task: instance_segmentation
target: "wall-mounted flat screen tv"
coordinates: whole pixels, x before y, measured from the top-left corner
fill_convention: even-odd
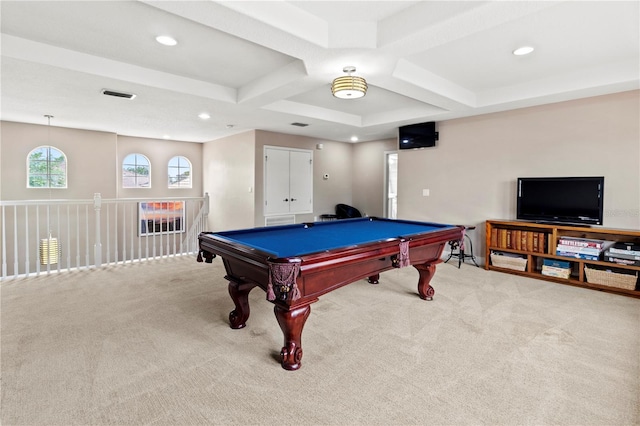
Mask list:
[[[399,127],[398,132],[398,143],[399,149],[413,149],[430,147],[434,147],[439,137],[439,133],[436,130],[436,122],[427,122],[425,123],[413,124]]]
[[[522,177],[517,179],[517,219],[542,222],[590,225],[603,225],[603,215],[604,177]]]

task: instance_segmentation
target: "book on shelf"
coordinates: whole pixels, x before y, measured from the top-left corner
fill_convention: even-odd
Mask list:
[[[575,237],[561,236],[558,240],[558,244],[561,245],[579,247],[588,247],[593,248],[602,249],[614,244],[616,242],[610,241]]]
[[[621,265],[634,266],[640,266],[640,259],[637,260],[608,255],[605,254],[604,259],[605,261]]]
[[[542,232],[538,232],[503,228],[492,228],[490,238],[490,243],[492,247],[517,250],[523,251],[544,253],[546,244],[547,234]]]
[[[571,269],[564,268],[560,268],[556,267],[543,265],[541,272],[542,274],[543,275],[555,277],[568,279],[570,277],[571,273]]]
[[[619,250],[615,250],[615,251],[609,248],[604,251],[604,255],[607,256],[622,257],[620,258],[627,259],[636,260],[640,260],[640,254],[630,254],[634,252],[619,253],[621,252]]]
[[[601,249],[590,247],[586,247],[570,246],[558,244],[556,248],[557,251],[587,254],[597,256],[601,253]]]
[[[565,261],[557,259],[544,258],[543,261],[543,266],[553,267],[556,268],[569,269],[571,268],[571,264],[569,261]]]
[[[636,251],[640,251],[640,243],[638,242],[632,242],[618,241],[611,247],[618,249]]]
[[[637,255],[622,253],[615,252],[610,249],[606,249],[603,254],[606,256],[610,256],[620,258],[631,260],[640,260],[640,255]]]
[[[537,252],[544,253],[547,246],[546,243],[547,238],[547,234],[540,232],[537,239],[538,241],[538,248]]]
[[[557,256],[568,257],[586,260],[598,260],[600,259],[600,255],[593,255],[582,253],[575,252],[571,252],[556,250],[556,254]]]
[[[507,248],[507,229],[499,229],[499,236],[498,243],[498,247],[503,248]]]
[[[634,250],[622,249],[614,247],[611,247],[607,249],[610,253],[615,254],[625,255],[640,256],[640,250]]]

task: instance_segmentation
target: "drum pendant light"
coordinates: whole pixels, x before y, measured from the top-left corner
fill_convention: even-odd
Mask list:
[[[368,87],[365,79],[361,77],[351,75],[351,73],[355,72],[356,68],[352,66],[347,66],[342,70],[349,75],[334,79],[331,86],[331,90],[334,97],[342,99],[357,99],[365,96]]]

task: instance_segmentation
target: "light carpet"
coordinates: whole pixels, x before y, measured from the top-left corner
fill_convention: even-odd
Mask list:
[[[433,302],[419,299],[416,290],[418,274],[412,267],[383,273],[378,286],[359,281],[324,296],[313,305],[302,336],[304,355],[300,371],[283,371],[278,360],[283,337],[265,293],[257,288],[250,294],[251,315],[244,330],[230,330],[227,317],[232,307],[220,258],[208,265],[186,257],[7,281],[1,284],[2,425],[109,425],[302,424],[381,425],[398,424],[447,425],[640,425],[640,300],[480,269],[465,263],[460,269],[450,264],[439,264],[432,282],[436,292]]]

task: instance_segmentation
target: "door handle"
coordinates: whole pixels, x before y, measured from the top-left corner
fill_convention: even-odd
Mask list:
[[[292,198],[291,199],[292,202],[297,200],[298,199]]]
[[[282,201],[287,202],[290,200],[287,198]]]

